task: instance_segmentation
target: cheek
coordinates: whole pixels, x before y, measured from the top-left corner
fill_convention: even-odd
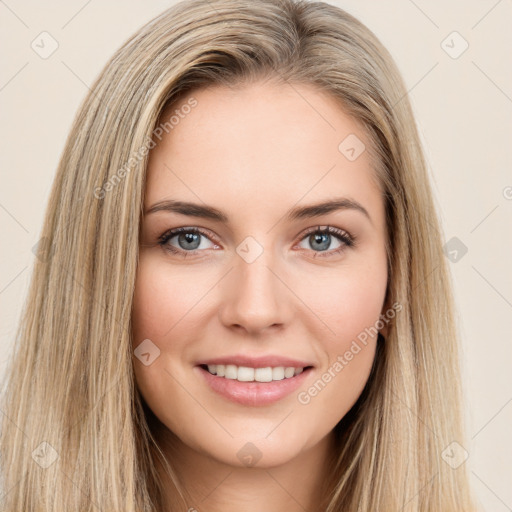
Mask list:
[[[315,314],[310,316],[309,330],[317,332],[320,325],[316,319],[320,318],[329,330],[323,329],[323,335],[316,338],[320,340],[324,363],[313,385],[299,396],[299,402],[305,405],[311,403],[320,410],[327,411],[324,418],[334,424],[342,418],[357,400],[364,388],[369,376],[375,356],[378,329],[382,326],[380,320],[387,286],[387,267],[385,257],[380,261],[373,261],[366,264],[340,266],[335,273],[332,268],[324,274],[317,272],[314,280],[309,280],[308,305]]]
[[[386,288],[386,278],[380,279],[367,280],[362,276],[358,279],[354,276],[349,276],[338,284],[337,288],[331,290],[325,299],[326,315],[334,330],[337,344],[344,344],[348,341],[353,339],[363,332],[376,324],[382,311]]]
[[[201,290],[191,281],[195,278],[189,275],[185,278],[184,273],[170,272],[169,267],[157,259],[140,251],[133,301],[132,320],[132,350],[136,350],[139,345],[144,342],[145,352],[150,352],[149,360],[137,359],[137,353],[134,354],[134,372],[140,389],[149,401],[162,393],[161,387],[169,384],[169,376],[165,374],[164,369],[177,365],[183,356],[185,340],[189,339],[186,332],[195,311],[193,307],[201,297]],[[172,336],[172,343],[168,342]]]
[[[310,278],[300,293],[305,294],[308,289],[308,305],[315,314],[303,315],[304,319],[310,318],[309,330],[317,335],[322,353],[322,367],[313,383],[298,396],[298,401],[316,413],[310,415],[307,421],[314,423],[316,418],[321,417],[328,425],[335,425],[350,410],[361,394],[368,380],[375,355],[378,328],[387,287],[387,267],[385,255],[380,253],[380,259],[373,254],[367,259],[362,258],[352,265],[348,263],[341,265],[334,272],[331,267],[324,271],[315,273],[314,278]],[[320,325],[329,327],[324,329],[319,333]]]
[[[340,350],[353,339],[363,332],[376,324],[382,311],[387,285],[387,269],[385,261],[378,264],[351,266],[340,266],[337,270],[330,269],[323,273],[316,272],[313,278],[309,279],[300,293],[307,298],[308,305],[317,318],[321,320],[328,328],[325,339],[326,347],[336,347]]]
[[[190,320],[194,312],[194,307],[204,294],[207,288],[205,283],[201,286],[201,279],[198,273],[175,271],[171,272],[168,265],[150,256],[140,255],[134,294],[132,322],[133,330],[134,345],[147,338],[162,342],[173,333],[184,328]]]
[[[316,306],[322,309],[322,318],[329,327],[329,334],[321,338],[321,349],[324,363],[311,386],[303,391],[298,397],[299,403],[311,406],[316,413],[311,415],[307,421],[314,422],[315,418],[322,417],[327,424],[334,425],[340,421],[355,403],[361,394],[368,380],[375,357],[378,330],[376,326],[380,316],[385,293],[386,281],[373,283],[362,287],[361,281],[357,282],[347,278],[343,282],[333,283],[329,292],[316,300]]]
[[[176,408],[183,399],[180,394],[180,386],[176,384],[175,378],[180,379],[181,364],[188,336],[186,332],[195,311],[193,307],[201,297],[201,291],[193,281],[195,277],[190,275],[185,276],[183,272],[171,272],[169,266],[155,255],[141,250],[139,254],[139,261],[134,292],[132,316],[132,349],[136,350],[143,341],[151,354],[150,359],[146,364],[134,354],[134,373],[138,388],[149,407],[164,424],[170,424],[165,412]]]

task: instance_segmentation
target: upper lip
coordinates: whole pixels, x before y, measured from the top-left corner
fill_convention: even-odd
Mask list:
[[[234,365],[254,368],[277,367],[286,367],[303,368],[314,365],[312,363],[305,361],[297,360],[286,357],[275,355],[252,356],[241,355],[222,356],[204,360],[199,362],[198,365],[207,365],[230,364]]]

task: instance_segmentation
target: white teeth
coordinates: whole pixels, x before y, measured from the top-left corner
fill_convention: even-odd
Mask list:
[[[255,378],[255,370],[254,368],[244,367],[240,366],[242,367],[238,367],[237,380],[245,382],[249,382],[254,380]]]
[[[225,378],[230,379],[237,379],[237,367],[234,365],[225,365]]]
[[[271,382],[272,380],[272,368],[270,367],[267,367],[263,368],[259,368],[255,369],[254,374],[254,380],[260,382]]]
[[[284,367],[276,367],[272,369],[272,380],[281,380],[285,378],[285,371]]]
[[[280,380],[293,377],[303,372],[304,368],[284,367],[275,367],[255,368],[232,365],[231,364],[225,365],[220,364],[216,365],[208,365],[208,370],[211,374],[226,378],[243,382],[250,382],[254,381],[261,382],[268,382]]]
[[[284,373],[285,378],[290,378],[294,376],[295,369],[292,367],[287,367],[289,368],[285,368]]]

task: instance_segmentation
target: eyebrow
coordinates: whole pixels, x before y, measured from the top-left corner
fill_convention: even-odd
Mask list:
[[[302,219],[307,219],[322,216],[338,210],[353,210],[358,211],[365,215],[372,224],[372,220],[367,210],[361,204],[354,200],[342,197],[319,203],[297,207],[290,210],[286,215],[286,220],[290,221]],[[228,216],[220,210],[211,206],[182,201],[172,200],[164,200],[154,204],[145,211],[145,215],[162,211],[173,212],[194,217],[211,219],[219,222],[228,223]]]

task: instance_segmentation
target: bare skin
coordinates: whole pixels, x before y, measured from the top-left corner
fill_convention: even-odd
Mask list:
[[[143,397],[160,422],[158,438],[176,469],[190,498],[190,511],[318,511],[329,458],[336,453],[333,430],[359,397],[367,381],[374,358],[377,337],[371,334],[356,354],[352,342],[384,314],[387,280],[385,208],[367,150],[351,161],[337,146],[352,133],[369,148],[369,143],[359,124],[349,117],[333,99],[311,86],[261,82],[236,88],[214,87],[193,92],[197,105],[166,134],[150,154],[145,200],[145,212],[158,202],[171,199],[212,206],[226,215],[227,222],[170,211],[158,211],[144,215],[133,314],[134,349],[146,338],[161,351],[149,366],[134,360],[137,385]],[[314,367],[298,390],[270,405],[252,406],[237,404],[214,392],[204,381],[197,366],[201,360],[240,353],[250,355],[274,354],[311,362]],[[345,197],[362,206],[369,216],[356,208],[342,208],[312,217],[287,219],[288,210]],[[235,250],[250,236],[261,247],[262,253],[250,263]],[[194,234],[172,236],[162,246],[158,239],[169,230],[182,227],[202,229],[193,246]],[[315,228],[331,226],[354,241],[352,245],[332,234],[314,236]],[[250,450],[261,458],[250,468],[241,455]],[[327,373],[320,391],[307,391]],[[343,359],[342,370],[334,362]]]

